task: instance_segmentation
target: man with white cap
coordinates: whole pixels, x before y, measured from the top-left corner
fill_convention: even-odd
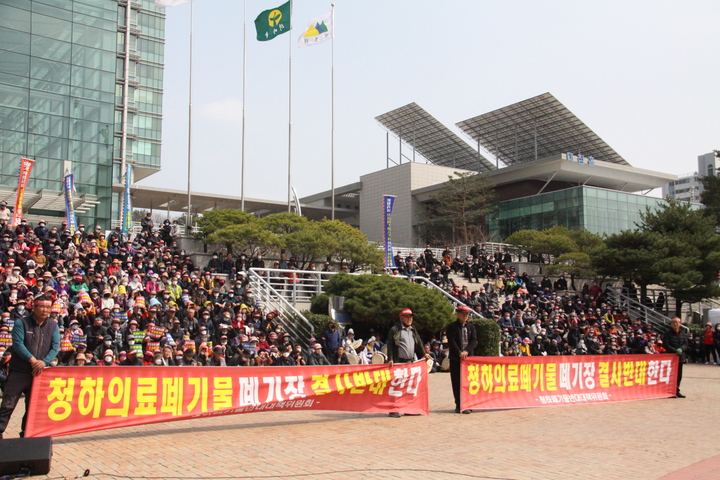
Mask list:
[[[461,304],[457,306],[456,310],[457,320],[446,327],[446,332],[449,348],[450,373],[453,392],[456,406],[455,411],[457,413],[470,414],[470,410],[460,410],[460,371],[461,361],[473,353],[478,343],[476,330],[474,326],[468,322],[470,311],[469,307]]]
[[[347,352],[349,348],[354,352],[357,347],[354,345],[357,345],[359,339],[355,337],[355,331],[350,327],[347,331],[347,334],[343,340],[343,344],[342,345]],[[361,345],[362,341],[360,340],[359,344]]]

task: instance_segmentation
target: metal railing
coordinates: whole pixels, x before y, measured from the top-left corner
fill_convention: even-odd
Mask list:
[[[415,246],[393,245],[393,256],[398,254],[398,253],[404,257],[408,255],[412,252],[416,258],[425,251],[426,247],[420,246]],[[488,255],[492,256],[497,251],[509,251],[512,253],[511,249],[516,247],[510,244],[492,242],[479,243],[485,246]],[[470,250],[475,245],[457,245],[449,248],[454,258],[458,257],[463,258],[469,255]],[[443,248],[431,248],[434,258],[439,261],[442,257]]]
[[[279,311],[284,318],[288,318],[293,330],[288,329],[289,333],[294,334],[298,328],[295,324],[295,318],[305,326],[296,336],[306,342],[312,335],[313,327],[299,311],[298,304],[304,304],[309,305],[313,296],[319,295],[325,292],[325,285],[332,277],[341,272],[320,272],[312,270],[297,270],[266,268],[253,268],[249,270],[251,287],[256,299],[261,301],[268,309]],[[411,277],[398,275],[397,278],[408,280],[422,285],[429,289],[438,291],[455,307],[464,303],[446,291],[425,278],[417,276]],[[471,308],[471,316],[475,318],[483,317]],[[350,275],[359,275],[363,273],[354,273]],[[310,336],[303,337],[304,332]]]
[[[309,303],[313,296],[319,295],[325,292],[324,284],[340,272],[326,272],[263,268],[250,268],[252,274],[261,278],[271,287],[276,295],[296,308],[299,303]],[[424,277],[417,276],[411,277],[401,275],[396,275],[395,277],[421,284],[430,289],[437,290],[455,307],[464,303]],[[471,315],[480,317],[474,310]],[[359,275],[363,273],[353,273],[350,275]],[[288,276],[293,274],[293,278]]]
[[[454,308],[460,305],[465,305],[465,304],[442,288],[425,278],[415,276],[417,277],[403,277],[416,283],[421,284],[432,290],[438,291],[450,301]],[[471,307],[470,315],[475,318],[484,318]]]
[[[257,304],[259,302],[265,307],[266,311],[275,311],[279,312],[279,317],[284,330],[290,334],[294,341],[306,347],[309,347],[309,339],[313,336],[314,328],[312,324],[302,314],[298,309],[285,298],[285,294],[276,289],[277,284],[274,285],[267,281],[261,272],[257,272],[256,269],[250,269],[249,274],[250,285]]]
[[[651,324],[654,328],[660,332],[666,331],[670,326],[670,318],[659,312],[622,293],[621,288],[611,287],[609,290],[610,294],[608,300],[610,303],[618,308],[626,309],[631,318],[638,318],[647,323]]]
[[[688,303],[688,310],[687,314],[688,318],[688,323],[694,319],[694,315],[698,315],[701,321],[705,323],[706,319],[703,316],[705,310],[716,309],[720,309],[720,301],[713,299],[706,299],[701,302]]]
[[[323,272],[312,270],[297,270],[266,268],[250,268],[250,273],[260,278],[271,287],[276,294],[281,297],[291,305],[295,306],[299,303],[309,303],[312,297],[320,294],[324,292],[323,284],[327,282],[330,278],[339,272]]]
[[[130,233],[134,235],[138,235],[142,230],[141,222],[132,222],[131,232]],[[185,235],[185,225],[176,225],[176,235],[181,236]],[[111,222],[111,229],[118,227],[122,227],[122,221],[114,218]],[[153,231],[158,231],[158,229],[154,227]]]

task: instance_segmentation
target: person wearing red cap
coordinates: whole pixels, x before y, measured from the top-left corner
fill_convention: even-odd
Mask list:
[[[413,325],[413,313],[411,309],[406,308],[399,311],[399,321],[389,331],[387,338],[387,348],[388,362],[392,368],[394,363],[411,363],[423,358],[429,359],[433,357],[425,353],[424,345],[418,332]],[[401,416],[399,412],[392,412],[387,415],[396,418]]]
[[[467,306],[462,304],[457,306],[456,310],[457,320],[449,325],[446,330],[449,347],[450,373],[453,392],[456,407],[454,412],[458,413],[469,414],[471,410],[460,410],[460,371],[461,361],[473,353],[478,344],[477,335],[475,327],[468,322],[471,309]]]

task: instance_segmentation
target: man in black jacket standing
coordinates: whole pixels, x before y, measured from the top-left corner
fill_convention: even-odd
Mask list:
[[[676,398],[686,398],[680,391],[680,385],[682,378],[683,365],[689,345],[687,334],[682,328],[682,320],[675,316],[671,321],[671,327],[662,335],[664,348],[666,349],[667,353],[675,353],[679,355],[677,385]]]
[[[474,326],[468,322],[470,312],[470,308],[465,305],[459,305],[456,310],[457,321],[452,323],[447,327],[446,331],[449,347],[450,371],[453,392],[456,406],[455,411],[457,413],[470,414],[471,410],[460,410],[460,389],[461,385],[460,372],[461,361],[473,353],[478,344],[476,330]]]

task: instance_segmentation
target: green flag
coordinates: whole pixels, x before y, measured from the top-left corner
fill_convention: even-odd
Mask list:
[[[255,24],[257,33],[257,40],[262,41],[267,41],[289,31],[291,27],[290,22],[290,0],[284,4],[276,8],[263,11],[255,20]]]

